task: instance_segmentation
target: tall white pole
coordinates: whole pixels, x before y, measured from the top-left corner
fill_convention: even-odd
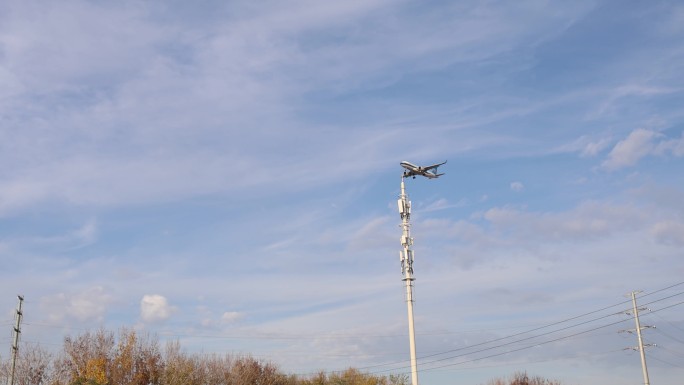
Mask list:
[[[637,292],[631,292],[631,296],[633,305],[633,309],[636,326],[636,331],[638,339],[638,348],[640,353],[644,383],[646,385],[650,385],[645,355],[644,348],[641,331],[642,328],[640,324],[638,312],[639,310],[636,303],[636,296]]]
[[[415,337],[413,309],[413,300],[412,291],[414,278],[413,275],[413,251],[411,248],[413,240],[410,236],[410,218],[411,204],[405,191],[405,186],[404,179],[402,176],[401,185],[401,192],[398,202],[398,206],[402,222],[402,235],[401,240],[402,250],[400,253],[400,258],[402,270],[403,280],[405,282],[408,317],[409,335],[412,379],[412,385],[418,385],[417,363]]]

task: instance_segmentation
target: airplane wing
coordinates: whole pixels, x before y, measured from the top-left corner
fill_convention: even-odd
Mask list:
[[[427,171],[431,171],[429,170],[435,169],[444,164],[448,162],[446,161],[441,163],[440,163],[424,167],[422,167],[422,170]]]
[[[429,173],[429,172],[422,175],[428,178],[431,179],[437,178],[445,174],[443,173],[437,174]]]

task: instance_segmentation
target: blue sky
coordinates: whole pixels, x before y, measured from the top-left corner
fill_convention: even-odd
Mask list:
[[[7,329],[7,347],[17,293],[26,295],[24,340],[57,348],[63,335],[96,328],[130,326],[181,342],[190,351],[248,353],[271,360],[291,374],[358,367],[380,373],[407,371],[408,341],[399,259],[400,220],[396,208],[402,159],[424,164],[449,159],[439,180],[408,180],[407,187],[414,209],[417,340],[421,381],[437,384],[459,382],[477,384],[520,370],[579,384],[640,383],[639,355],[620,350],[637,342],[616,330],[632,327],[628,316],[615,315],[534,339],[534,348],[503,354],[530,341],[502,340],[479,354],[473,346],[622,303],[627,292],[644,289],[644,302],[675,296],[652,304],[643,321],[660,326],[646,338],[662,347],[649,352],[651,381],[672,384],[682,377],[684,314],[680,296],[684,276],[684,172],[684,5],[670,1],[483,2],[350,1],[216,2],[26,2],[9,0],[0,5],[0,324]],[[627,303],[577,321],[622,311]]]

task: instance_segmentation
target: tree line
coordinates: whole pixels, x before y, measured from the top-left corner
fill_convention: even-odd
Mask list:
[[[410,385],[406,374],[393,374],[382,376],[362,372],[353,368],[338,372],[327,373],[322,371],[307,377],[284,373],[273,363],[248,356],[239,356],[185,352],[177,341],[167,343],[162,350],[157,339],[130,329],[122,329],[117,333],[100,330],[64,337],[62,349],[56,353],[49,352],[37,344],[21,344],[16,364],[14,380],[14,385]],[[491,381],[489,385],[560,385],[560,383],[536,377],[528,377],[526,373],[517,373],[509,380],[504,379]],[[0,357],[0,383],[7,383],[10,375],[10,361]]]

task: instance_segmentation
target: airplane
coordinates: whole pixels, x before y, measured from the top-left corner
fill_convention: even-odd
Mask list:
[[[412,177],[414,180],[417,174],[431,179],[437,178],[445,173],[437,174],[438,167],[448,162],[447,161],[440,163],[424,167],[418,166],[406,161],[403,161],[399,164],[406,169],[403,174],[403,178]],[[434,169],[434,172],[430,171]]]

